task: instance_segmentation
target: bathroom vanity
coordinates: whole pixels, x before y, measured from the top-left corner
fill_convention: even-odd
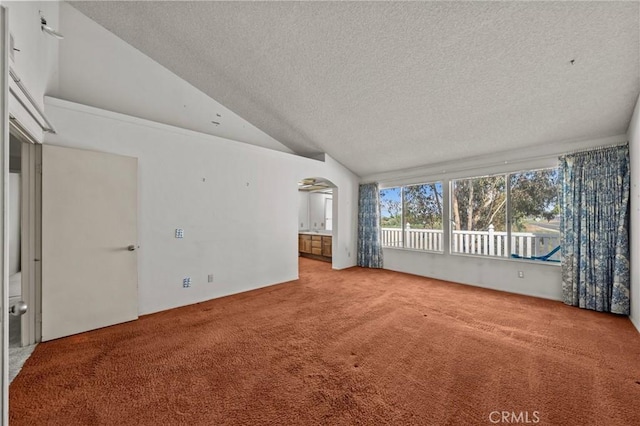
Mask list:
[[[332,255],[332,236],[310,231],[311,232],[299,232],[299,252],[301,256],[303,256],[327,261],[331,261]]]

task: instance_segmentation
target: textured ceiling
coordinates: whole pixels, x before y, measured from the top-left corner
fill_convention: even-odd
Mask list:
[[[308,155],[324,151],[360,176],[558,141],[625,134],[640,87],[640,15],[638,2],[300,2],[71,2],[74,7],[299,154]]]

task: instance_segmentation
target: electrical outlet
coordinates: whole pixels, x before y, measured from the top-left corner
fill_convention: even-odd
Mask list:
[[[213,274],[209,274],[208,277],[208,282],[211,283],[213,282]]]
[[[522,271],[518,271],[518,277],[520,278],[524,278],[524,272]]]
[[[180,239],[184,238],[184,229],[178,228],[176,229],[175,230],[175,238],[179,238]]]
[[[189,288],[191,285],[191,278],[189,277],[187,277],[183,279],[183,288]]]

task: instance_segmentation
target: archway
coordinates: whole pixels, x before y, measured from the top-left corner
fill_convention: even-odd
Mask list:
[[[298,213],[298,252],[300,256],[333,263],[333,254],[337,245],[338,213],[338,204],[337,199],[338,187],[329,180],[322,177],[309,177],[298,181],[298,192],[299,196]]]

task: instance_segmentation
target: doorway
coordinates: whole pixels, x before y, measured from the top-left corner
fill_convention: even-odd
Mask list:
[[[337,234],[337,194],[338,188],[330,180],[320,177],[310,177],[298,181],[299,208],[298,213],[298,228],[299,256],[306,257],[333,263],[334,248],[336,244]]]
[[[38,224],[39,210],[39,196],[40,184],[36,170],[38,161],[39,146],[32,142],[31,138],[16,125],[10,127],[9,150],[9,203],[8,207],[9,285],[8,303],[9,311],[9,382],[13,380],[33,351],[39,339],[39,325],[37,321],[40,306],[38,286],[39,280],[39,228]]]

